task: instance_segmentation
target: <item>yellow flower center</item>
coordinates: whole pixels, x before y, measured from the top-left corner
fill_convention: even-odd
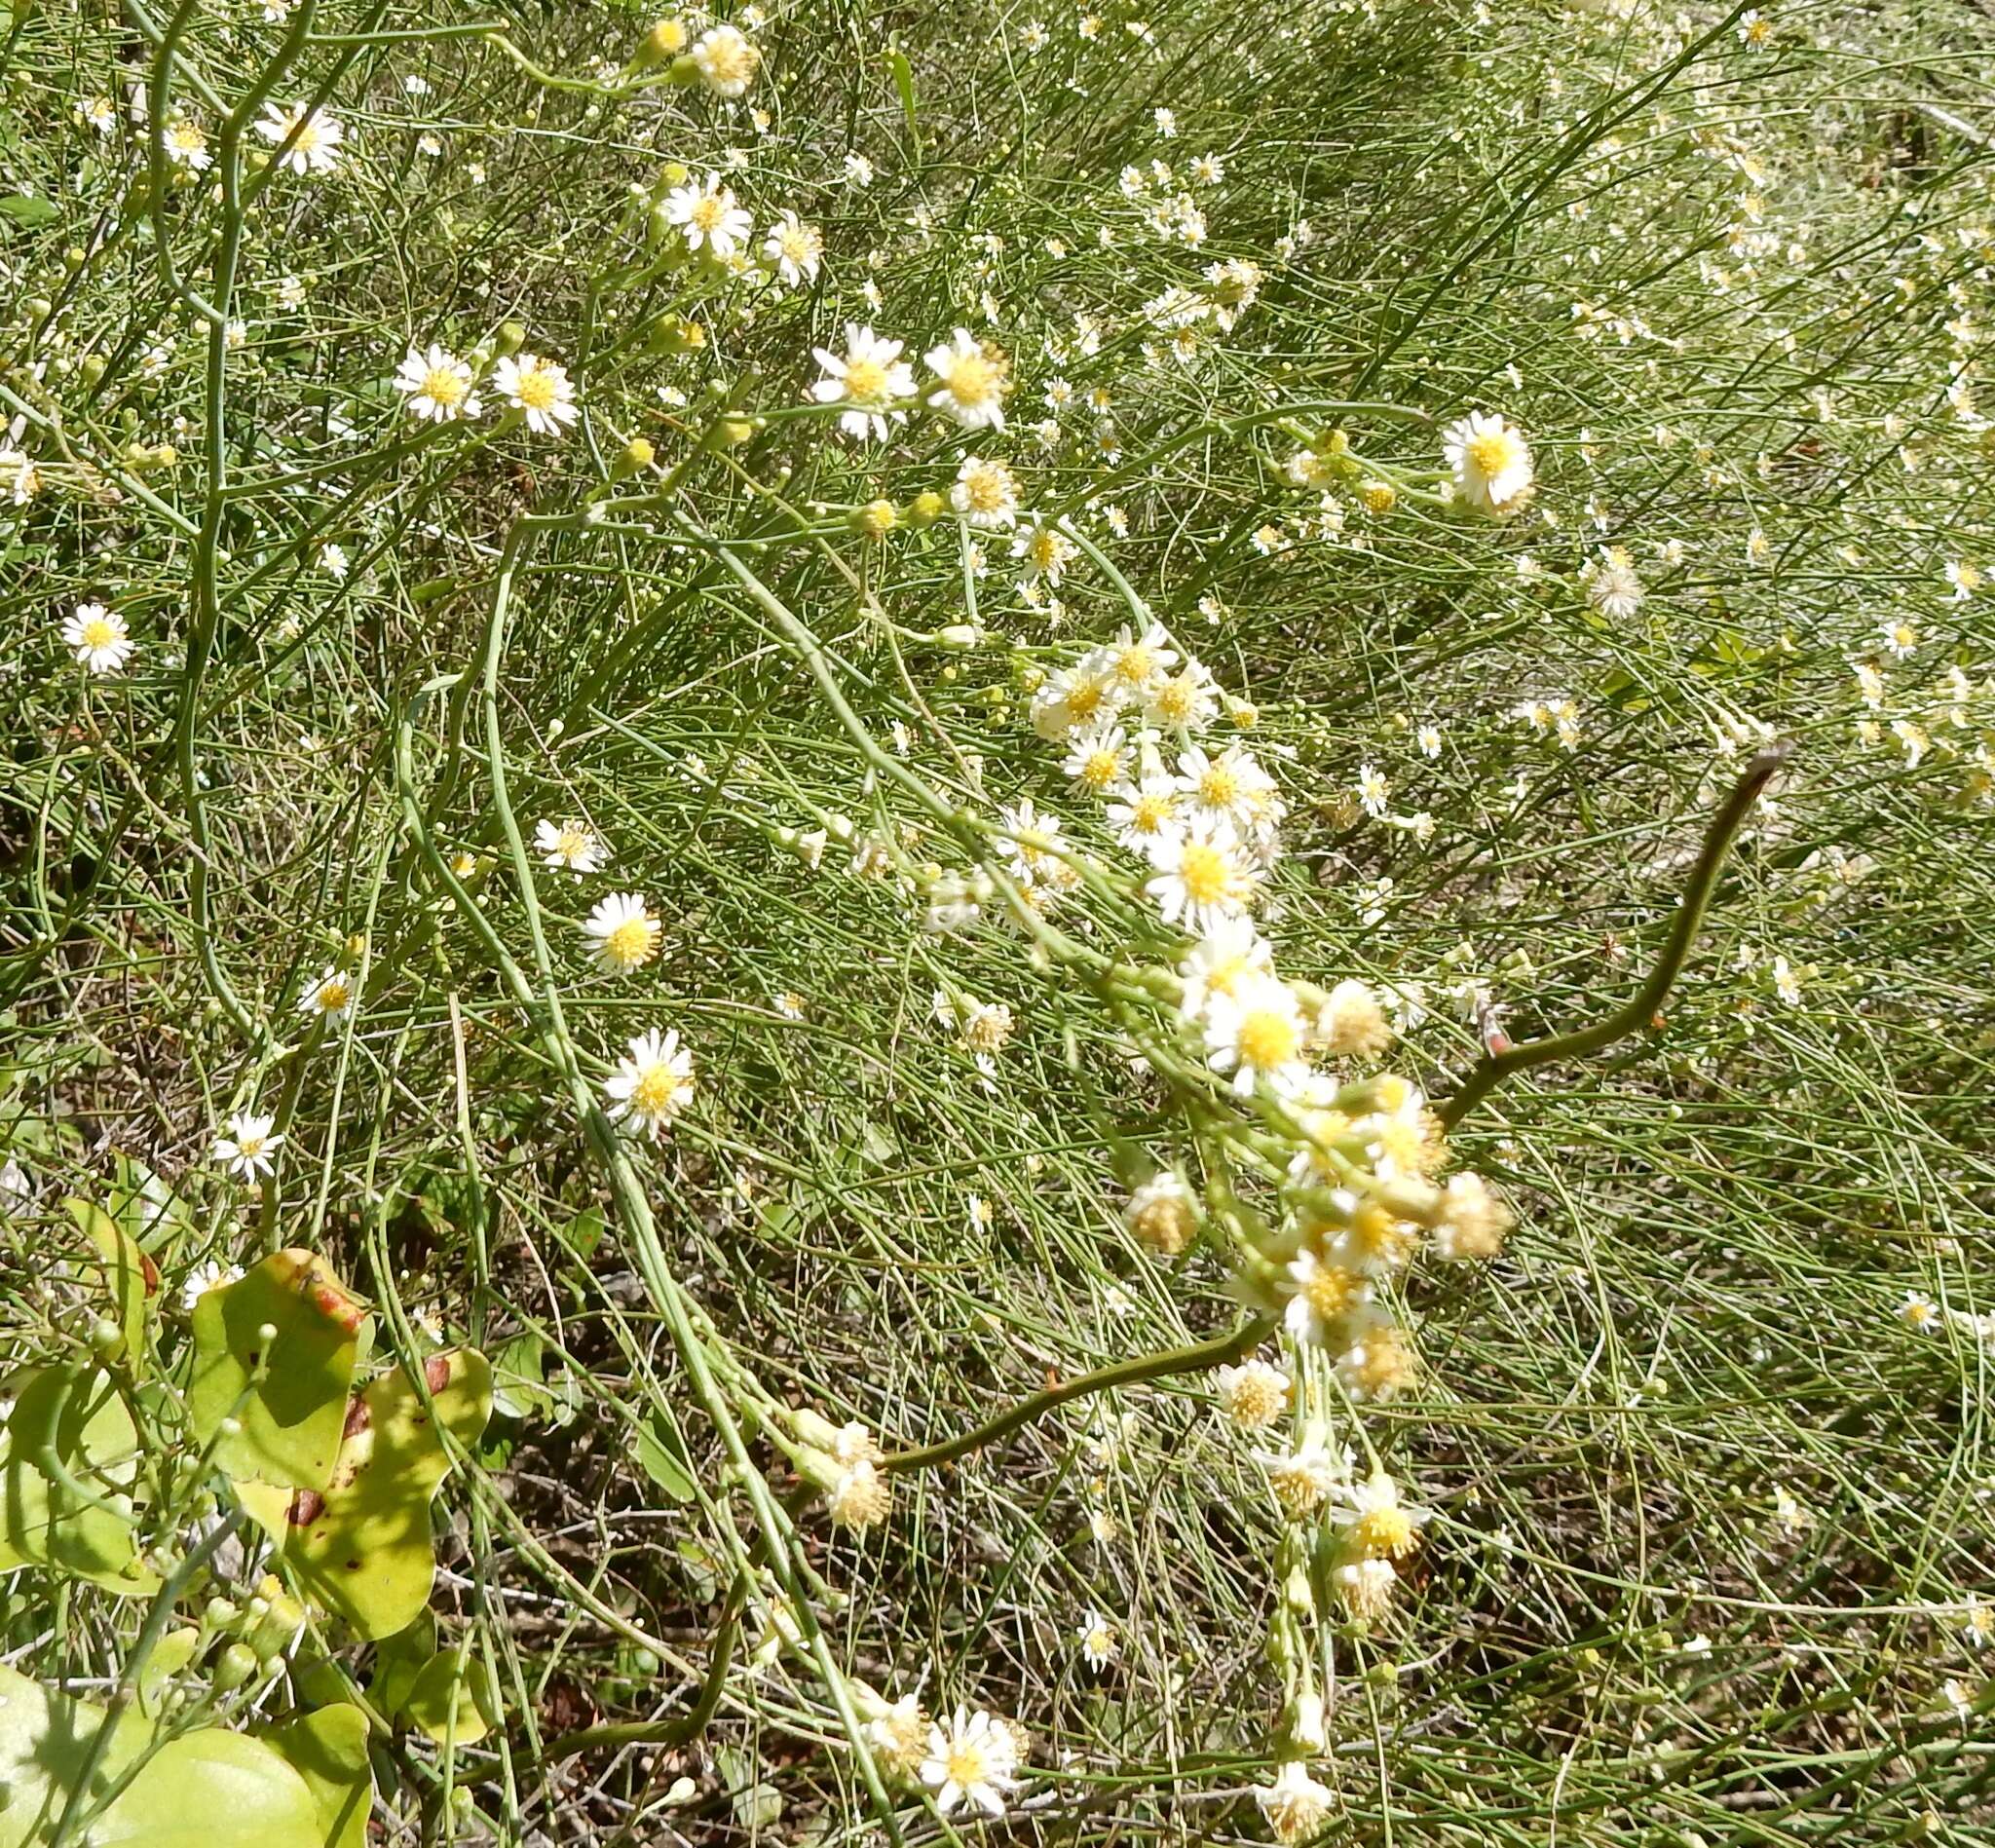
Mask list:
[[[544,367],[536,366],[521,371],[515,386],[515,395],[519,403],[528,410],[546,411],[555,401],[558,395],[553,375]]]
[[[1465,444],[1465,453],[1477,471],[1486,477],[1493,478],[1501,474],[1513,462],[1515,454],[1514,439],[1506,433],[1501,431],[1475,435]]]
[[[1188,897],[1196,903],[1209,904],[1221,900],[1227,894],[1232,883],[1231,868],[1223,851],[1208,844],[1194,842],[1184,848],[1178,873]]]
[[[1405,1511],[1396,1506],[1374,1509],[1360,1516],[1352,1525],[1352,1536],[1356,1544],[1369,1556],[1374,1558],[1396,1558],[1412,1551],[1418,1541],[1412,1523]]]
[[[632,1102],[641,1113],[653,1116],[662,1115],[674,1109],[686,1088],[686,1081],[667,1065],[660,1063],[644,1068],[632,1090]]]
[[[961,405],[968,408],[988,403],[998,393],[998,371],[980,353],[954,356],[943,375],[948,392]]]
[[[1333,1266],[1317,1266],[1312,1271],[1301,1293],[1315,1315],[1324,1320],[1331,1320],[1342,1314],[1349,1306],[1357,1281],[1351,1272]]]
[[[1142,643],[1135,643],[1121,650],[1118,655],[1114,666],[1115,675],[1126,684],[1140,686],[1150,678],[1154,670],[1153,651]]]
[[[467,395],[467,385],[461,373],[454,367],[446,365],[433,366],[426,372],[421,394],[444,408],[454,408],[463,402]]]
[[[1083,764],[1079,780],[1090,789],[1099,790],[1107,788],[1115,781],[1120,770],[1119,754],[1108,748],[1097,748],[1091,752]]]
[[[604,949],[609,959],[617,964],[628,967],[635,966],[647,960],[652,953],[656,926],[649,918],[641,917],[628,920],[615,927],[604,940]]]
[[[1067,693],[1065,702],[1071,715],[1077,720],[1084,720],[1094,715],[1102,706],[1106,696],[1104,687],[1098,680],[1086,679],[1075,683]]]
[[[293,152],[308,154],[318,149],[323,140],[323,135],[316,118],[307,118],[301,126],[295,124],[296,136],[293,146]]]
[[[964,476],[965,497],[974,510],[986,513],[1001,510],[1007,504],[1006,481],[996,469],[978,469]]]
[[[1191,692],[1183,677],[1166,682],[1157,693],[1154,703],[1158,714],[1168,722],[1181,723],[1188,717],[1191,707]]]
[[[1239,777],[1233,770],[1223,765],[1211,765],[1199,778],[1199,790],[1202,802],[1207,806],[1217,810],[1229,810],[1238,802],[1241,791]]]
[[[117,639],[116,630],[106,618],[99,617],[88,620],[82,626],[81,637],[84,645],[93,650],[101,649],[111,644]]]
[[[587,855],[591,843],[588,835],[579,827],[569,826],[561,829],[556,842],[556,850],[565,861],[573,862]]]
[[[1299,1045],[1299,1027],[1292,1016],[1270,1009],[1256,1009],[1243,1015],[1235,1038],[1242,1062],[1263,1071],[1280,1068],[1295,1059]]]
[[[1212,993],[1223,996],[1231,996],[1250,965],[1244,957],[1232,956],[1214,965],[1207,975],[1207,987]]]
[[[987,1757],[981,1746],[969,1741],[956,1741],[951,1744],[945,1758],[948,1780],[966,1790],[985,1781],[988,1769]]]
[[[1028,554],[1030,561],[1040,570],[1050,569],[1060,561],[1059,544],[1056,535],[1042,531],[1034,534],[1029,546]]]
[[[317,1003],[321,1012],[334,1012],[343,1009],[347,1004],[350,998],[350,987],[344,978],[332,978],[324,982],[318,991]]]
[[[852,399],[875,400],[885,397],[887,382],[887,368],[873,358],[856,358],[847,360],[844,377],[846,392]]]
[[[170,143],[177,151],[190,152],[197,151],[205,146],[205,137],[200,128],[187,124],[174,126],[170,133]]]
[[[782,255],[793,263],[802,265],[815,256],[814,241],[809,233],[801,227],[783,229],[778,236],[778,246]]]
[[[1131,806],[1131,826],[1139,832],[1149,834],[1161,832],[1171,819],[1172,804],[1167,796],[1147,794],[1139,796]]]
[[[704,195],[694,204],[689,214],[691,223],[701,231],[711,232],[720,225],[725,214],[725,208],[720,195]]]

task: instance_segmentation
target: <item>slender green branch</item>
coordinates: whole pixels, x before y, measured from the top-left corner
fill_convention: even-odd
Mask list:
[[[1756,800],[1788,761],[1791,747],[1783,743],[1756,755],[1711,822],[1669,938],[1650,976],[1630,1001],[1600,1022],[1569,1033],[1507,1046],[1486,1054],[1459,1091],[1437,1110],[1443,1123],[1451,1128],[1494,1087],[1515,1073],[1557,1060],[1587,1057],[1649,1024],[1674,986],[1700,928],[1719,872],[1736,836]]]
[[[673,1748],[685,1747],[702,1735],[718,1710],[737,1645],[747,1581],[737,1579],[714,1638],[710,1663],[695,1706],[674,1719],[600,1724],[563,1734],[546,1745],[537,1762],[544,1764],[600,1748],[638,1745]]]
[[[976,1451],[1073,1400],[1105,1390],[1157,1378],[1205,1372],[1242,1358],[1273,1333],[1276,1317],[1258,1314],[1228,1333],[1212,1340],[1118,1362],[1073,1378],[1026,1399],[962,1435],[917,1449],[888,1452],[882,1461],[881,1468],[896,1472],[940,1465]]]

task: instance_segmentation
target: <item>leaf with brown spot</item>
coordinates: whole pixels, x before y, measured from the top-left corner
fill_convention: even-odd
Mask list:
[[[483,1430],[491,1410],[491,1369],[478,1351],[467,1348],[429,1357],[424,1372],[435,1413],[434,1422],[415,1381],[401,1369],[374,1379],[362,1393],[363,1418],[351,1418],[319,1508],[292,1529],[286,1551],[305,1590],[365,1638],[376,1639],[399,1633],[418,1617],[428,1603],[434,1567],[429,1506],[452,1465],[438,1423],[460,1448],[471,1446]]]
[[[208,1291],[197,1302],[192,1319],[197,1358],[188,1402],[195,1433],[202,1442],[214,1441],[217,1464],[230,1476],[286,1487],[323,1489],[338,1457],[354,1373],[362,1358],[368,1325],[364,1310],[323,1261],[306,1250],[286,1250],[266,1258],[234,1284]],[[265,1326],[276,1328],[264,1373],[257,1377]],[[231,1436],[219,1435],[223,1421],[233,1416],[242,1428]]]

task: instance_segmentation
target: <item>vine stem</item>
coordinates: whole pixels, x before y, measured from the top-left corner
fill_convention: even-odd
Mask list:
[[[1070,1401],[1112,1388],[1162,1377],[1206,1372],[1244,1357],[1269,1336],[1277,1325],[1276,1316],[1258,1314],[1225,1335],[1209,1341],[1113,1363],[1036,1393],[961,1435],[924,1447],[889,1452],[880,1462],[881,1469],[892,1472],[938,1466],[984,1447]]]
[[[1618,1010],[1593,1025],[1562,1035],[1512,1044],[1486,1054],[1457,1093],[1436,1109],[1443,1125],[1450,1129],[1497,1085],[1519,1072],[1558,1060],[1588,1057],[1650,1023],[1675,983],[1700,928],[1723,863],[1751,808],[1791,755],[1792,744],[1781,743],[1755,756],[1711,822],[1664,950],[1640,990]]]

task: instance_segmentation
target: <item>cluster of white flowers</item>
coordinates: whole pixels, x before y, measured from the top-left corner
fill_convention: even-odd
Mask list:
[[[471,363],[433,342],[421,353],[411,347],[393,379],[409,414],[418,420],[441,423],[476,419],[485,407],[479,394],[481,385],[488,386],[505,411],[516,413],[536,434],[562,436],[579,416],[574,385],[562,364],[526,352],[499,358],[482,379]]]

